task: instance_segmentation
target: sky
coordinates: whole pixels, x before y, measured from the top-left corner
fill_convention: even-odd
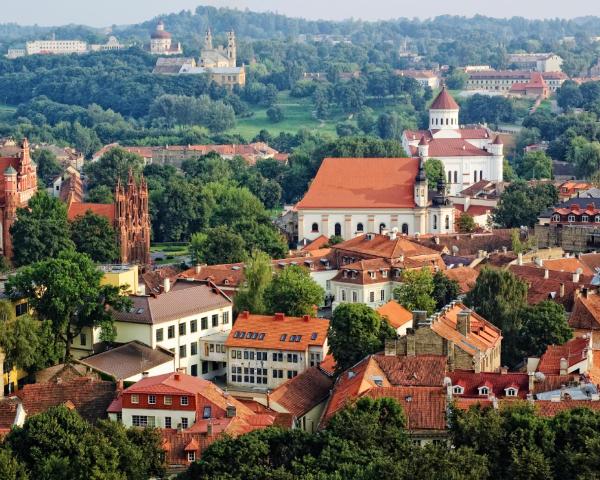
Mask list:
[[[59,25],[75,23],[99,27],[135,23],[151,19],[159,14],[177,12],[186,9],[194,10],[199,4],[262,11],[273,11],[287,15],[315,19],[319,18],[340,20],[352,17],[367,20],[385,19],[401,17],[413,17],[428,18],[443,14],[451,14],[471,16],[477,14],[498,17],[522,16],[530,18],[552,18],[557,17],[570,18],[588,15],[600,15],[600,0],[502,0],[498,1],[470,0],[431,0],[421,3],[410,0],[138,0],[24,0],[17,1],[1,0],[0,23],[15,22],[24,25]]]

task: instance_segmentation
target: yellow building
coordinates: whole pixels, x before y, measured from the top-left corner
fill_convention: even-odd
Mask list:
[[[99,268],[103,271],[103,276],[101,280],[101,285],[110,285],[118,287],[128,286],[126,293],[131,294],[136,294],[138,291],[138,269],[137,265],[104,265]]]

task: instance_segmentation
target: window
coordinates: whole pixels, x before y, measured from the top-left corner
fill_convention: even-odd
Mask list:
[[[219,324],[218,319],[218,314],[214,314],[213,316],[212,314],[212,327],[218,327]]]
[[[357,291],[352,291],[352,301],[353,303],[357,303],[358,301],[358,296]]]
[[[375,292],[373,291],[372,290],[369,294],[369,300],[372,304],[375,300]]]
[[[173,326],[169,326],[168,329],[168,339],[171,339],[175,337],[175,327]]]
[[[371,279],[376,279],[376,272],[369,272],[369,275]]]
[[[172,397],[169,395],[165,395],[163,401],[165,406],[166,405],[172,405]]]
[[[185,358],[187,355],[187,350],[186,345],[181,345],[179,348],[179,357],[181,358]]]
[[[552,216],[552,220],[557,222],[560,221],[561,218],[559,214],[555,214]],[[600,217],[600,216],[596,216],[596,221],[599,221]]]
[[[388,276],[388,271],[386,270],[382,270],[382,276],[383,278],[387,278]]]
[[[193,333],[197,332],[198,328],[198,323],[196,319],[190,321],[190,332]]]
[[[85,346],[87,343],[87,337],[85,333],[81,333],[80,336],[80,344],[81,346]]]
[[[188,462],[194,462],[195,460],[195,452],[193,451],[189,451],[191,452],[187,452],[187,456]]]
[[[179,335],[181,336],[186,335],[186,323],[180,323],[179,326]]]
[[[383,289],[381,290],[380,291],[380,301],[385,301],[385,290]]]
[[[341,291],[341,298],[342,302],[345,302],[346,300],[346,291],[347,290],[343,289]]]
[[[575,222],[576,219],[574,215],[569,215],[568,218],[568,222]]]
[[[224,325],[229,323],[229,312],[227,311],[222,313],[222,322]]]
[[[489,388],[484,386],[478,388],[479,394],[480,395],[488,395],[489,393]]]
[[[283,370],[279,369],[274,369],[272,372],[273,378],[283,379]]]
[[[241,374],[242,372],[242,368],[240,367],[232,367],[231,370],[232,374],[231,377],[231,381],[234,382],[242,382],[242,378]]]
[[[380,234],[384,232],[383,231],[386,229],[386,225],[385,223],[381,223],[379,226],[379,230]]]
[[[508,388],[504,391],[506,391],[506,396],[512,397],[516,397],[517,395],[517,389],[513,388]]]
[[[456,171],[454,171],[454,183],[458,183],[458,172]]]
[[[148,395],[148,404],[151,405],[155,405],[156,403],[156,396],[154,395]]]
[[[244,383],[249,383],[254,384],[255,382],[255,378],[254,373],[255,375],[255,369],[253,368],[244,367]]]
[[[192,342],[190,345],[190,355],[197,355],[198,351],[198,346],[197,342]]]
[[[446,214],[445,221],[445,229],[448,230],[449,230],[450,226],[450,217],[447,215]]]
[[[477,182],[477,172],[475,169],[474,174],[474,180],[472,181]]]
[[[282,334],[280,338],[280,341],[284,342],[286,340],[287,334]]]
[[[133,415],[132,418],[132,422],[133,426],[138,427],[154,427],[155,423],[155,417],[153,416],[147,416]]]
[[[131,403],[134,404],[138,404],[139,402],[139,395],[135,394],[132,394],[131,397]]]
[[[156,330],[156,341],[159,342],[163,341],[163,334],[164,336],[163,328],[160,328]]]
[[[257,368],[256,371],[256,383],[266,385],[267,383],[267,369],[263,368]]]
[[[452,172],[450,171],[447,172],[448,182],[449,184],[452,183]]]
[[[15,306],[15,315],[18,317],[27,313],[28,313],[28,304],[26,301]]]
[[[203,409],[203,419],[210,419],[212,415],[211,410],[212,410],[210,406],[205,406]]]
[[[358,223],[357,226],[357,232],[362,232],[364,231],[364,227],[362,223]]]
[[[313,223],[311,227],[311,231],[314,232],[319,232],[319,227],[317,223]]]
[[[581,220],[581,222],[587,222],[589,221],[589,217],[586,215],[582,215]]]
[[[437,215],[433,215],[433,228],[435,231],[438,227],[437,226]]]
[[[256,359],[259,361],[267,361],[267,353],[266,351],[262,352],[258,351],[260,352],[256,352]]]
[[[170,417],[165,417],[165,428],[170,429],[172,428],[172,418]]]
[[[479,175],[480,180],[483,180],[483,170],[480,170],[480,177]]]
[[[403,223],[401,229],[402,234],[407,235],[408,235],[409,231],[409,228],[407,223]]]
[[[336,223],[334,226],[334,235],[337,236],[341,236],[341,225],[340,223]]]
[[[188,401],[188,397],[186,396],[181,396],[180,399],[180,405],[185,406],[187,406],[189,404]]]
[[[283,353],[281,352],[273,352],[272,355],[272,361],[283,362]]]
[[[204,330],[208,329],[208,317],[205,317],[201,318],[201,330]]]
[[[310,337],[312,341],[316,340],[318,335],[317,332],[313,332],[311,335],[311,337]]]
[[[194,376],[198,376],[198,365],[196,364],[192,364],[191,367],[191,375]]]
[[[296,375],[297,377],[298,372],[294,370],[288,370],[287,373],[287,378],[290,379],[295,377]]]
[[[310,365],[311,367],[316,366],[320,363],[321,359],[321,357],[320,353],[311,353],[310,356]]]
[[[456,394],[463,394],[464,390],[465,389],[461,386],[457,386],[459,385],[453,387],[453,393]]]
[[[288,353],[287,356],[287,362],[290,363],[298,363],[298,354],[294,354]]]
[[[188,427],[188,419],[186,417],[182,417],[181,421],[181,425],[183,429],[187,429]]]
[[[595,221],[596,223],[600,223],[600,215],[596,215],[595,217]]]

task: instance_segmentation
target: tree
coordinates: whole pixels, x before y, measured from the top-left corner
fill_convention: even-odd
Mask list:
[[[99,186],[104,186],[113,191],[119,179],[122,184],[126,184],[130,170],[137,177],[142,173],[143,165],[143,160],[141,156],[127,151],[119,147],[115,147],[108,150],[97,162],[89,162],[84,166],[84,171],[88,178],[88,188],[93,189]]]
[[[324,299],[324,289],[312,279],[308,270],[302,267],[295,265],[291,265],[276,274],[271,282],[266,288],[264,294],[265,305],[268,313],[272,314],[280,312],[290,316],[315,315],[314,307],[322,304]]]
[[[459,233],[470,233],[476,230],[477,226],[475,222],[473,217],[467,213],[462,213],[458,218],[456,222]]]
[[[436,300],[432,297],[434,289],[433,273],[428,269],[424,268],[420,270],[405,270],[402,275],[402,283],[394,289],[394,296],[399,303],[409,311],[420,310],[427,311],[429,316],[436,310]]]
[[[336,307],[333,313],[328,334],[328,343],[336,362],[338,371],[343,371],[353,366],[367,355],[381,351],[384,347],[385,339],[396,337],[396,332],[376,311],[364,304],[356,304],[342,303]]]
[[[71,224],[71,238],[78,252],[87,254],[94,262],[101,263],[108,263],[118,259],[119,253],[116,238],[116,233],[113,227],[105,217],[97,215],[91,211],[87,211],[83,216],[76,217]]]
[[[460,287],[457,281],[449,279],[442,271],[437,271],[433,277],[433,284],[434,286],[432,296],[436,302],[436,311],[447,305],[457,299],[460,293]]]
[[[570,110],[582,106],[584,98],[581,92],[578,84],[570,80],[566,80],[557,91],[556,96],[557,103],[560,108],[564,110]]]
[[[544,210],[554,204],[558,201],[558,193],[556,189],[553,185],[549,184],[530,186],[525,182],[520,181],[510,184],[501,195],[497,206],[493,214],[493,218],[494,222],[506,228],[513,228],[523,226],[533,226],[537,221],[539,214]]]
[[[531,179],[552,179],[552,160],[542,151],[536,151],[534,152],[528,152],[523,155],[518,163],[518,172],[520,176],[528,180]]]
[[[370,108],[366,107],[361,109],[357,115],[357,125],[360,130],[366,134],[371,134],[375,127],[376,123],[376,119],[374,115],[374,111]]]
[[[563,305],[547,300],[549,301],[543,301],[535,305],[524,307],[520,312],[522,327],[520,332],[521,346],[525,356],[530,356],[539,357],[544,353],[549,345],[561,345],[573,337],[573,332],[568,323],[566,314]]]
[[[257,314],[261,314],[266,312],[266,307],[264,299],[265,292],[272,279],[272,265],[269,256],[263,252],[255,250],[246,262],[244,269],[245,283],[243,287],[238,291],[234,298],[234,307],[237,312],[246,311]]]
[[[208,228],[201,233],[197,233],[192,236],[191,242],[189,248],[192,258],[195,263],[205,263],[211,265],[227,263],[237,263],[243,261],[246,256],[245,243],[242,237],[225,226],[221,226],[213,228]]]
[[[106,185],[100,185],[96,187],[91,189],[87,193],[86,197],[88,202],[93,203],[110,204],[114,203],[114,189]]]
[[[0,478],[7,480],[29,480],[29,476],[24,465],[15,458],[11,450],[5,447],[0,447]]]
[[[464,88],[468,79],[468,75],[463,71],[458,69],[454,69],[450,75],[448,75],[445,81],[446,85],[449,89],[455,90],[459,90]]]
[[[425,162],[424,166],[429,187],[432,189],[437,187],[438,184],[445,185],[445,172],[443,163],[438,159],[432,158],[428,158]]]
[[[8,280],[6,287],[7,293],[12,299],[27,298],[31,307],[41,319],[50,321],[55,338],[64,345],[64,360],[71,360],[70,349],[72,341],[85,328],[101,327],[104,339],[109,340],[113,331],[113,317],[108,307],[120,310],[130,307],[130,300],[119,294],[124,290],[110,285],[99,285],[102,274],[88,256],[72,251],[64,251],[54,258],[37,262],[20,270],[16,275]]]
[[[282,108],[278,105],[274,105],[267,109],[266,113],[269,120],[273,123],[278,123],[284,120],[285,117]]]
[[[17,218],[10,230],[14,249],[13,260],[17,266],[25,265],[48,258],[56,258],[60,252],[74,248],[74,244],[70,238],[70,228],[67,216],[66,206],[58,198],[50,197],[45,191],[38,191],[30,200],[27,207],[17,209]]]
[[[37,164],[37,175],[43,181],[46,186],[50,186],[51,182],[62,172],[62,168],[57,159],[55,154],[51,151],[46,149],[40,149],[32,152],[32,160]]]

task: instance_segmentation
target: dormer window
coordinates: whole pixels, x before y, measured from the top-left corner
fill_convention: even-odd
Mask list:
[[[589,221],[589,217],[586,215],[582,215],[581,220],[581,222],[587,222]]]
[[[600,223],[600,215],[596,215],[595,218],[595,223]]]
[[[575,215],[569,215],[568,218],[568,222],[575,222],[576,218]]]
[[[453,387],[453,393],[459,395],[463,394],[464,393],[464,389],[462,386],[458,385],[457,385]]]
[[[376,277],[376,273],[372,271],[373,272],[369,272],[370,277],[371,279],[375,279]]]
[[[559,222],[560,220],[560,215],[558,214],[554,214],[552,217],[552,221]],[[597,217],[600,218],[600,216]]]
[[[382,273],[381,271],[383,278],[387,278],[388,276],[388,271],[386,270],[382,270]]]
[[[480,396],[485,396],[489,395],[489,388],[486,386],[481,386],[483,387],[479,387],[478,390]]]
[[[349,271],[345,270],[343,272],[343,278],[347,278],[348,276],[348,272]]]
[[[507,397],[516,397],[518,392],[519,391],[515,388],[511,387],[505,389],[505,393]]]

